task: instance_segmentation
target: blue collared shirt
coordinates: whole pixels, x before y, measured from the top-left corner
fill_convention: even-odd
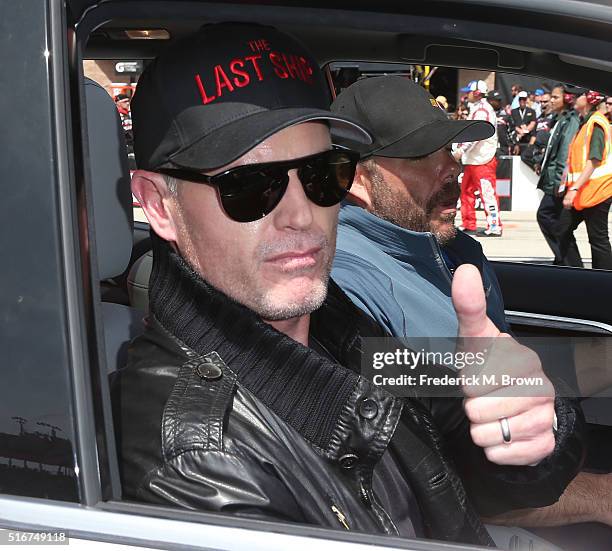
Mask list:
[[[391,334],[398,337],[456,337],[458,324],[451,298],[452,271],[460,264],[469,263],[476,265],[482,274],[487,301],[487,314],[500,330],[508,331],[501,292],[494,271],[484,256],[480,244],[460,231],[452,242],[441,248],[432,233],[413,232],[381,219],[356,206],[344,204],[340,211],[337,247],[332,273],[333,278],[357,306],[370,315]]]

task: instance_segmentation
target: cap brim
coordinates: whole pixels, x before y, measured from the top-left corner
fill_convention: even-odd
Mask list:
[[[419,157],[428,155],[450,143],[460,143],[484,140],[492,136],[496,130],[494,126],[487,121],[454,120],[453,119],[435,121],[421,127],[406,135],[395,142],[379,149],[362,152],[366,154],[387,157],[404,158]]]
[[[201,171],[215,169],[229,164],[266,139],[279,131],[294,125],[311,121],[322,121],[327,122],[335,136],[341,136],[352,143],[364,145],[372,144],[371,134],[356,122],[328,111],[304,108],[286,108],[272,111],[261,111],[229,123],[172,155],[170,159],[172,163],[182,167]]]

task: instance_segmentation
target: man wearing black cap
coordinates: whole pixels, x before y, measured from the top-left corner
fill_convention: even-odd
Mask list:
[[[457,180],[462,168],[449,152],[451,144],[485,139],[495,131],[490,123],[476,120],[449,120],[426,90],[404,78],[394,76],[362,80],[343,92],[332,105],[332,110],[367,124],[374,136],[374,144],[367,146],[354,145],[362,154],[355,181],[349,193],[350,202],[341,208],[334,278],[356,303],[368,312],[391,333],[397,336],[455,336],[459,327],[451,298],[451,278],[456,266],[467,262],[480,266],[487,295],[487,315],[501,331],[507,330],[501,293],[493,270],[484,257],[480,243],[454,227],[460,187]],[[374,268],[363,273],[354,266],[363,266],[365,262]],[[427,312],[426,316],[408,318],[413,312]],[[396,106],[405,104],[411,107],[400,112]],[[371,285],[372,277],[381,284]]]
[[[539,435],[537,448],[522,447],[520,426],[506,428],[505,437],[513,432],[520,454],[509,453],[497,432],[475,445],[460,399],[418,402],[393,396],[360,375],[361,336],[384,336],[380,327],[358,310],[328,277],[335,246],[338,205],[352,184],[358,155],[331,147],[330,131],[356,145],[370,143],[369,134],[349,118],[327,111],[323,76],[312,57],[294,40],[270,27],[241,24],[206,25],[198,33],[172,45],[143,73],[133,104],[136,158],[140,168],[134,175],[131,186],[151,224],[154,260],[149,293],[150,307],[146,333],[132,344],[128,366],[119,372],[113,391],[124,495],[129,499],[349,530],[490,544],[490,539],[466,496],[460,479],[443,452],[433,417],[454,433],[449,447],[481,475],[469,481],[471,495],[482,506],[500,510],[555,499],[578,467],[568,452],[580,447],[573,430],[579,418],[571,406],[559,413],[561,428],[556,445],[550,426]],[[539,463],[537,467],[517,468],[518,479],[493,462],[505,465]],[[466,280],[460,290],[469,293],[474,284]],[[476,312],[471,321],[483,322],[484,314]]]
[[[486,295],[486,309],[488,317],[500,331],[507,331],[502,297],[494,272],[484,256],[480,245],[472,238],[456,230],[454,223],[459,187],[457,179],[461,169],[449,150],[452,143],[473,141],[489,137],[494,131],[491,124],[481,121],[449,121],[425,89],[402,77],[378,77],[359,81],[340,94],[332,105],[332,110],[367,125],[374,137],[374,143],[364,146],[353,145],[363,154],[353,185],[340,212],[337,247],[332,276],[355,303],[394,336],[407,338],[409,342],[423,342],[420,337],[452,337],[465,334],[463,314],[456,303],[454,284],[470,263],[480,268],[470,277],[483,278]],[[487,404],[488,412],[495,419],[502,417],[491,404]],[[398,105],[408,105],[410,109],[397,109]],[[445,343],[435,339],[434,347]]]
[[[449,143],[477,138],[493,131],[488,124],[453,121],[454,131],[449,132],[445,117],[422,87],[400,77],[379,77],[360,81],[343,92],[332,105],[333,111],[369,125],[374,137],[373,145],[357,146],[362,155],[354,183],[340,212],[337,247],[332,277],[358,306],[390,333],[420,347],[426,342],[436,351],[462,331],[451,284],[460,265],[468,263],[478,266],[485,287],[487,315],[501,331],[509,331],[505,318],[503,301],[495,273],[475,240],[454,228],[455,204],[457,199],[459,166],[449,153]],[[609,519],[601,520],[605,499],[592,499],[594,487],[608,489],[608,480],[604,477],[581,472],[556,504],[548,507],[508,513],[491,521],[496,523],[532,526],[556,526],[586,520],[610,523]],[[517,538],[535,544],[537,536],[513,527],[509,529],[487,526],[501,548],[504,543]],[[410,109],[393,110],[394,105],[410,105]],[[425,135],[433,136],[426,145],[422,142]]]

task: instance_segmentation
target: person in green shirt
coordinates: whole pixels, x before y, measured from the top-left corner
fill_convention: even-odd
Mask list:
[[[563,210],[563,198],[558,191],[561,184],[566,165],[570,143],[578,130],[580,123],[579,116],[572,108],[573,95],[568,93],[564,86],[559,84],[552,89],[550,97],[551,110],[555,115],[555,120],[545,152],[541,167],[536,165],[535,169],[539,176],[538,186],[544,193],[536,215],[539,227],[554,255],[553,265],[561,265],[581,260],[573,233],[568,239],[566,258],[562,258],[559,243],[558,226],[560,217]]]

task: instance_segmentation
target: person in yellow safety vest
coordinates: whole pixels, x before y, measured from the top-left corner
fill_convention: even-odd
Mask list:
[[[590,91],[577,98],[575,107],[583,119],[579,130],[570,146],[565,181],[559,191],[565,193],[563,201],[564,210],[560,217],[558,226],[560,246],[563,258],[567,251],[574,231],[583,220],[585,223],[592,254],[592,268],[612,270],[612,252],[608,232],[608,216],[612,202],[612,157],[610,153],[612,146],[612,134],[609,121],[598,108],[605,99],[604,95],[595,91]],[[576,259],[570,265],[582,267],[582,260]]]

